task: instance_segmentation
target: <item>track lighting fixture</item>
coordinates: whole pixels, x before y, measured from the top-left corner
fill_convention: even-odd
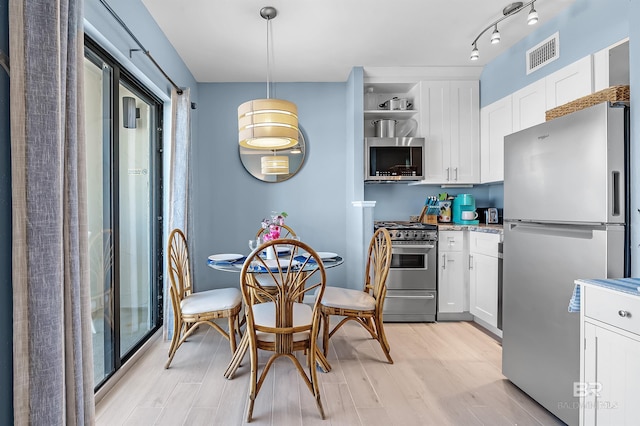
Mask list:
[[[497,24],[503,20],[518,13],[527,7],[532,6],[527,17],[527,25],[535,25],[538,21],[538,14],[534,7],[535,0],[531,0],[525,3],[521,2],[514,2],[509,4],[503,8],[503,16],[498,19],[489,25],[482,31],[479,34],[472,43],[473,48],[470,56],[470,60],[479,60],[479,52],[477,46],[477,42],[482,35],[490,29],[494,29],[491,35],[490,40],[491,44],[496,44],[500,42],[501,36]]]

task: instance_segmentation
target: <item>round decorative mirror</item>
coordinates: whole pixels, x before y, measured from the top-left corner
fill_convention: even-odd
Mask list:
[[[294,176],[302,167],[306,154],[306,142],[301,128],[298,137],[298,144],[290,148],[277,150],[265,150],[245,148],[239,145],[239,153],[241,161],[245,169],[254,177],[264,182],[275,183],[284,181]]]

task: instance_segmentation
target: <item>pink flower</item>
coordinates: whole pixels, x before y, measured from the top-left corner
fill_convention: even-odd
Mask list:
[[[285,211],[279,214],[272,212],[271,219],[262,219],[261,225],[265,232],[263,236],[264,243],[265,242],[281,238],[280,237],[281,231],[281,227],[284,223],[284,219],[285,219],[287,215]]]

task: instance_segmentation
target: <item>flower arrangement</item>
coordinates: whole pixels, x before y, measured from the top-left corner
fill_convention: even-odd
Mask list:
[[[262,227],[265,231],[262,237],[264,242],[274,240],[280,238],[281,227],[284,223],[284,219],[288,216],[286,212],[276,213],[278,212],[272,212],[270,219],[264,218],[261,223]]]

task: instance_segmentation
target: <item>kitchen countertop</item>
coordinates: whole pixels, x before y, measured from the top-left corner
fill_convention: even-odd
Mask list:
[[[465,224],[445,223],[440,223],[437,225],[439,231],[456,231],[467,230],[481,232],[503,234],[503,224],[487,224],[469,225]]]
[[[640,278],[621,278],[619,279],[578,279],[574,281],[575,284],[573,293],[569,302],[569,312],[580,312],[581,296],[580,285],[592,285],[610,289],[624,293],[640,296]]]

